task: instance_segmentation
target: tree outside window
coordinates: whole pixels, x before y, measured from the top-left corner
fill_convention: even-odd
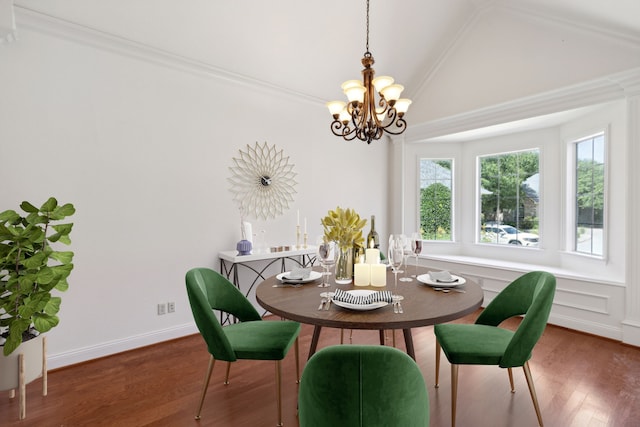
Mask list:
[[[453,179],[452,175],[453,159],[420,159],[420,231],[424,240],[447,241],[452,241],[452,191]]]
[[[604,240],[603,236],[604,231],[605,175],[605,164],[604,160],[605,150],[605,138],[604,133],[600,133],[595,136],[580,140],[575,142],[575,158],[576,172],[575,179],[575,234],[574,251],[599,256],[603,256]]]
[[[508,244],[520,246],[538,246],[539,240],[538,233],[539,177],[539,149],[524,151],[498,154],[479,157],[480,179],[480,221],[481,225],[480,242],[499,244]]]

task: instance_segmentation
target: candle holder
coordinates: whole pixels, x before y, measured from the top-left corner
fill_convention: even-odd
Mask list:
[[[300,249],[300,237],[301,235],[300,231],[300,227],[299,223],[296,227],[296,249]]]
[[[305,231],[304,236],[304,241],[303,246],[305,250],[308,246],[307,245],[308,239],[308,235]]]

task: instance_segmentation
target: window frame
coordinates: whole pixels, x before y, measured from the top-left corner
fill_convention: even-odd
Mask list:
[[[541,188],[543,179],[542,175],[543,167],[543,148],[539,146],[532,146],[534,147],[523,148],[490,153],[476,154],[475,159],[476,202],[475,217],[475,235],[474,240],[477,245],[500,247],[516,248],[528,250],[538,250],[542,249],[542,239],[541,235],[542,223],[542,219],[543,193]],[[538,173],[539,177],[538,192],[538,203],[536,215],[538,226],[538,244],[534,246],[516,245],[512,245],[495,242],[488,242],[482,241],[482,237],[483,223],[481,219],[482,211],[482,193],[481,160],[482,158],[529,152],[537,151],[538,155]]]
[[[421,180],[421,166],[422,160],[437,161],[451,161],[451,195],[450,204],[451,208],[450,213],[450,222],[451,226],[450,235],[450,240],[434,240],[423,237],[423,241],[431,243],[446,244],[456,242],[456,218],[455,211],[456,189],[456,160],[454,156],[431,156],[425,157],[418,154],[417,159],[416,168],[417,172],[416,177],[417,200],[416,213],[417,222],[416,227],[417,230],[421,230]]]
[[[566,233],[565,234],[565,251],[573,255],[606,261],[608,258],[609,222],[609,199],[610,195],[609,186],[609,168],[610,133],[609,126],[605,126],[591,131],[582,132],[579,136],[574,136],[565,139],[566,145],[566,181],[565,220]],[[576,170],[577,166],[576,155],[576,150],[577,144],[586,140],[597,137],[602,134],[604,141],[603,159],[604,171],[604,192],[602,250],[602,255],[591,253],[582,252],[577,250],[576,239],[577,222],[576,213],[577,181]]]

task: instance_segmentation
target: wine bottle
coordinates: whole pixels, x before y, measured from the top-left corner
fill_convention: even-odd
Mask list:
[[[373,214],[371,217],[371,228],[367,236],[366,247],[369,248],[374,248],[379,249],[379,236],[376,230],[375,229],[375,217]]]

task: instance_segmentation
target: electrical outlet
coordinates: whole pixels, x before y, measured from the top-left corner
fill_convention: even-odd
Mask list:
[[[170,313],[174,313],[175,311],[175,302],[168,302],[167,305],[167,312]]]
[[[159,303],[157,306],[157,313],[158,315],[162,315],[166,314],[166,304],[162,303]]]

